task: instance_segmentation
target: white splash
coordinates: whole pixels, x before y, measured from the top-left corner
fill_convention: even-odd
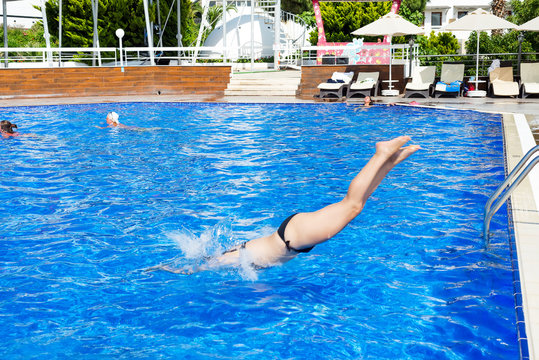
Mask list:
[[[175,258],[172,262],[172,266],[177,267],[185,267],[185,260],[201,264],[206,263],[211,269],[212,263],[216,263],[211,259],[220,255],[226,250],[238,245],[235,239],[229,224],[220,223],[212,227],[207,229],[198,236],[188,229],[184,228],[179,231],[171,232],[166,234],[180,249],[182,256]],[[255,281],[259,278],[256,270],[252,263],[252,257],[247,250],[240,249],[240,261],[238,265],[231,268],[235,271],[245,280]]]

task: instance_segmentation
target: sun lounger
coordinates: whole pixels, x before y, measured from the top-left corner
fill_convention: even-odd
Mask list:
[[[319,98],[327,98],[335,96],[340,99],[346,95],[354,74],[353,72],[334,72],[331,78],[326,82],[319,84],[317,88],[320,90]]]
[[[416,66],[413,71],[412,76],[411,82],[407,83],[405,89],[405,98],[417,95],[427,98],[431,95],[434,88],[435,80],[436,66]]]
[[[362,72],[358,73],[356,81],[350,85],[348,94],[348,98],[352,98],[356,95],[362,95],[363,97],[370,96],[376,96],[378,91],[379,79],[379,72]]]
[[[464,69],[464,64],[444,63],[442,66],[440,81],[436,83],[434,91],[434,96],[437,98],[443,95],[451,95],[457,97],[461,95],[463,87]]]
[[[539,94],[539,63],[522,63],[521,66],[521,97],[526,98],[531,95]]]
[[[513,81],[513,67],[497,67],[489,73],[489,82],[488,91],[490,95],[497,96],[519,96],[519,84]]]

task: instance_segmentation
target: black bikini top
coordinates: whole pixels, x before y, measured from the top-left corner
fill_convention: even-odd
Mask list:
[[[297,214],[293,214],[284,220],[277,231],[278,234],[281,239],[285,244],[288,251],[293,251],[299,253],[307,253],[311,251],[314,247],[314,246],[306,248],[300,249],[296,249],[290,246],[290,241],[285,240],[285,236],[284,235],[286,227],[291,219]]]

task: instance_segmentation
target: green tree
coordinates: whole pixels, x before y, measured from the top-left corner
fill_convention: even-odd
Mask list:
[[[316,21],[314,13],[314,10],[310,11],[305,11],[298,15],[305,23],[308,26],[306,27],[312,28],[316,27]]]
[[[25,29],[18,27],[8,27],[8,47],[13,48],[31,48],[33,47],[38,48],[45,47],[45,41],[43,36],[44,32],[42,23],[37,22],[29,29]],[[43,53],[39,52],[19,52],[15,53],[10,50],[10,57],[16,56],[20,58],[33,57],[38,57]],[[4,39],[3,35],[4,30],[2,25],[0,31],[1,44],[4,45],[3,41]],[[3,57],[3,52],[1,56]]]
[[[512,14],[508,20],[520,25],[538,16],[539,16],[539,0],[511,0],[510,5],[512,10]],[[539,52],[539,32],[524,32],[524,35],[527,42],[530,43],[532,48],[534,52]]]
[[[114,32],[120,27],[126,32],[123,40],[125,46],[143,46],[145,25],[143,4],[142,0],[99,0],[98,5],[98,29],[100,45],[104,47],[116,47],[118,42]],[[91,4],[90,0],[63,1],[62,18],[62,47],[93,47],[93,38],[94,28]],[[49,0],[46,4],[46,8],[49,30],[53,39],[57,44],[59,33],[59,9],[58,0]],[[155,19],[155,7],[152,7],[151,12],[152,20]]]
[[[311,0],[283,0],[281,3],[281,7],[283,11],[286,11],[295,14],[301,14],[305,12],[312,11],[314,11],[313,7],[312,2]]]
[[[125,30],[123,42],[126,47],[145,46],[147,42],[145,33],[146,29],[143,4],[143,0],[98,0],[98,29],[100,45],[104,47],[117,47],[118,41],[114,33],[119,27]],[[62,29],[62,47],[93,47],[93,20],[91,4],[91,0],[71,0],[63,2],[62,16],[63,20]],[[187,0],[181,0],[182,24],[182,33],[183,43],[190,43],[196,36],[196,29],[191,8],[191,2]],[[58,43],[59,15],[58,0],[48,0],[46,7],[49,29],[54,42]],[[163,46],[177,46],[176,34],[177,30],[177,15],[174,7],[163,35]],[[168,14],[171,6],[177,7],[171,0],[160,0],[161,14]],[[150,21],[156,22],[156,2],[149,9]],[[154,34],[154,45],[158,44],[159,38],[158,34]]]
[[[327,42],[350,42],[354,37],[351,32],[376,20],[390,11],[392,2],[387,1],[385,2],[324,2],[320,4],[322,17],[324,24]],[[318,35],[318,31],[314,30],[310,35],[309,41],[313,44],[317,44]],[[373,40],[368,38],[365,40]]]
[[[485,32],[480,32],[479,43],[479,50],[480,54],[493,54],[514,53],[518,52],[518,31],[512,31],[501,35],[496,35],[490,36]],[[465,46],[467,54],[475,54],[477,51],[477,34],[474,30],[466,42]],[[532,44],[525,39],[522,43],[522,52],[533,52]],[[501,55],[497,55],[492,58],[505,58]]]
[[[41,47],[45,47],[45,41],[43,36],[44,32],[42,24],[38,22],[32,25],[31,29],[26,29],[18,27],[8,27],[8,46],[13,48],[18,47],[34,47],[38,48]],[[4,39],[4,30],[2,25],[0,31],[1,44],[4,45],[3,41]]]
[[[424,36],[418,36],[416,41],[419,46],[419,51],[420,55],[436,55],[457,54],[460,49],[457,38],[453,34],[446,32],[439,33],[435,33],[432,31],[428,37]]]
[[[539,0],[511,0],[510,5],[512,10],[512,14],[510,20],[520,25],[538,16],[539,16]]]
[[[441,33],[435,33],[432,31],[429,36],[417,36],[416,42],[419,46],[419,55],[451,55],[459,53],[459,46],[457,38],[452,34],[447,32]],[[431,58],[421,58],[422,62],[422,65],[433,65],[437,66],[437,72],[441,72],[441,63],[444,61],[449,60],[453,61],[458,59],[446,57]]]
[[[215,5],[210,7],[209,6],[206,16],[206,21],[209,25],[209,28],[206,29],[202,35],[201,40],[201,44],[203,44],[209,35],[215,28],[217,24],[221,19],[223,15],[223,5]],[[195,33],[198,34],[199,28],[203,14],[203,9],[199,1],[193,4],[193,14],[195,23],[197,24]],[[234,3],[227,3],[227,11],[233,10],[237,10],[237,9]],[[196,40],[196,34],[194,39]]]
[[[424,11],[426,6],[427,0],[403,0],[400,7],[399,11],[399,15],[403,16],[403,17],[416,25],[421,26],[424,21]]]
[[[163,46],[170,46],[174,47],[178,45],[177,32],[177,1],[180,1],[181,7],[181,25],[182,45],[187,46],[193,44],[197,38],[198,28],[194,21],[194,14],[193,3],[189,0],[160,0],[161,25],[163,28]],[[155,39],[155,43],[158,44],[158,38],[156,34]]]

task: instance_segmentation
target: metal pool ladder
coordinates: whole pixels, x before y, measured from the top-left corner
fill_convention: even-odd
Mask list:
[[[504,181],[496,190],[486,203],[484,211],[483,236],[486,248],[489,246],[489,231],[491,219],[501,206],[511,195],[514,190],[524,179],[539,161],[539,156],[535,157],[524,169],[521,173],[520,171],[522,168],[533,154],[539,151],[539,144],[528,151],[511,172]],[[505,190],[506,190],[502,197],[498,198],[498,196]],[[508,187],[509,183],[516,177],[515,181]],[[520,172],[520,175],[516,176]]]

